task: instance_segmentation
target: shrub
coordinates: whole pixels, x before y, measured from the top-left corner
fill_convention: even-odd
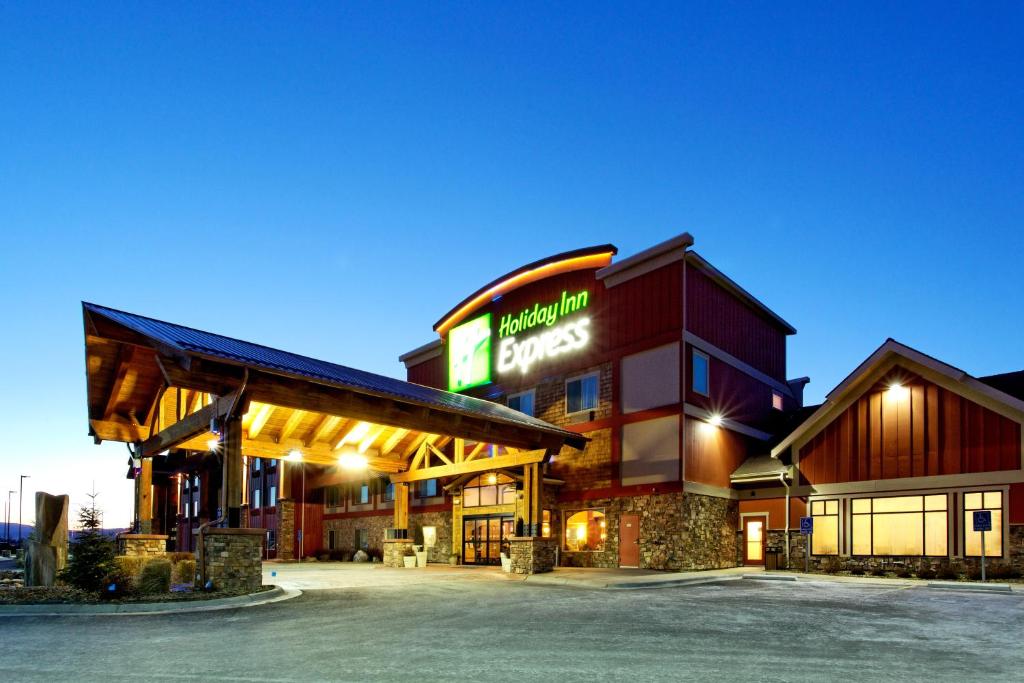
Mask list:
[[[347,551],[342,549],[336,549],[328,551],[328,556],[331,561],[343,561],[347,559],[351,560],[351,550]]]
[[[900,568],[896,573],[896,577],[905,579],[913,577],[913,573],[907,568]]]
[[[841,562],[838,557],[829,557],[823,562],[822,567],[823,571],[829,574],[837,574],[842,568]]]
[[[981,575],[980,565],[969,568],[967,572],[967,579],[974,581],[980,581]]]
[[[850,570],[851,575],[858,576],[862,576],[866,573],[863,567],[858,566],[854,567]]]
[[[373,562],[383,562],[383,550],[379,548],[375,548],[371,547],[365,551]]]
[[[134,579],[139,576],[146,562],[146,558],[142,556],[117,556],[114,561],[119,569],[126,575]]]
[[[877,567],[871,570],[871,575],[877,577],[883,577],[887,576],[887,570],[881,567]]]
[[[923,580],[934,580],[937,576],[937,572],[929,568],[923,568],[917,571],[917,577]]]
[[[183,561],[195,561],[195,555],[190,552],[172,552],[166,554],[166,557],[174,566]]]
[[[105,574],[102,581],[102,588],[99,595],[103,599],[120,599],[132,595],[136,592],[136,581],[135,576],[129,573],[115,562],[112,569]]]
[[[959,577],[958,573],[954,570],[948,561],[943,561],[938,567],[936,573],[936,578],[943,580],[957,580]]]
[[[987,569],[987,578],[1000,579],[1019,579],[1021,576],[1021,572],[1010,565],[1004,564],[999,564]]]
[[[145,595],[164,593],[170,592],[171,570],[172,566],[169,560],[161,558],[151,560],[145,564],[139,579],[138,584],[139,591]]]
[[[175,583],[184,584],[191,584],[195,581],[196,561],[193,559],[189,559],[180,561],[174,565],[174,569]]]

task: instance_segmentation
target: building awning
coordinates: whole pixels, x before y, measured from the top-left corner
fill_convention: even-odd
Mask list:
[[[215,420],[231,412],[242,417],[244,454],[279,459],[297,448],[310,463],[334,464],[344,452],[353,451],[368,459],[373,470],[388,472],[404,472],[413,457],[475,460],[487,453],[486,444],[501,445],[511,457],[517,450],[558,450],[564,445],[582,449],[588,438],[498,404],[412,383],[90,303],[83,303],[89,426],[93,438],[142,444],[145,456],[171,449],[206,451]]]
[[[730,480],[733,485],[779,482],[781,477],[790,478],[790,472],[789,467],[777,459],[768,454],[764,454],[751,457],[744,461],[730,476]]]

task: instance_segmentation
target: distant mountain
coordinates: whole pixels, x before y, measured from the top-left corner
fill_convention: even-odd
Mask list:
[[[118,534],[128,530],[125,528],[99,529],[102,534],[113,539]],[[10,525],[10,535],[9,542],[16,543],[19,537],[18,531],[19,527],[17,523],[12,522]],[[21,537],[23,541],[27,540],[34,529],[33,525],[21,524]],[[0,543],[4,542],[6,536],[7,526],[0,519]],[[70,540],[73,540],[80,531],[72,529],[69,533]]]

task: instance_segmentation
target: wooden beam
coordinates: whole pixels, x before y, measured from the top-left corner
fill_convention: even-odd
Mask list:
[[[462,462],[465,458],[465,440],[461,438],[454,438],[453,455],[456,463]]]
[[[305,446],[309,447],[324,438],[326,434],[335,428],[342,418],[332,415],[324,415],[312,432],[310,436],[305,442]]]
[[[238,397],[237,390],[214,401],[188,416],[146,439],[142,444],[142,455],[146,456],[153,455],[182,443],[197,435],[207,432],[213,420],[225,417]]]
[[[128,375],[136,347],[128,345],[120,345],[115,363],[114,378],[111,388],[108,394],[103,413],[103,420],[109,420],[113,416],[124,382]]]
[[[334,441],[334,449],[338,449],[345,445],[349,440],[353,438],[354,433],[358,430],[369,429],[369,425],[362,421],[358,420],[350,420],[349,422],[342,430]]]
[[[399,428],[394,430],[392,434],[385,441],[381,448],[381,453],[384,455],[389,455],[395,448],[408,434],[410,430],[402,428]]]
[[[402,459],[407,459],[418,451],[422,444],[429,435],[427,432],[422,432],[417,436],[416,436],[410,444],[409,444],[401,455]]]
[[[447,465],[453,465],[454,463],[438,448],[431,443],[427,442],[427,447],[439,458]]]
[[[248,428],[248,439],[256,439],[268,422],[274,411],[274,406],[267,404],[262,404],[256,413],[251,423]]]
[[[133,443],[139,441],[143,441],[149,437],[150,430],[148,426],[120,420],[100,420],[92,419],[89,424],[95,437],[101,440],[114,441]]]
[[[471,461],[475,459],[489,444],[482,442],[478,442],[464,459],[464,461]]]
[[[300,410],[292,410],[287,419],[281,431],[276,440],[279,444],[291,437],[292,434],[302,421],[306,414],[306,411]]]
[[[359,444],[357,448],[359,453],[365,453],[367,450],[385,430],[387,428],[383,426],[375,426],[377,427],[372,427],[370,432]]]
[[[468,473],[485,472],[501,468],[515,467],[544,462],[548,456],[548,452],[545,448],[531,451],[527,451],[514,455],[509,455],[456,464],[438,466],[406,471],[391,475],[391,481],[395,483],[405,483],[444,477],[457,476]]]

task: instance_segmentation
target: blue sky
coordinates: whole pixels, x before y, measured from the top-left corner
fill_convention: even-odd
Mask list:
[[[359,4],[295,7],[230,3],[81,5],[28,3],[0,8],[0,296],[5,312],[0,412],[6,439],[0,454],[0,495],[29,473],[26,518],[34,488],[71,494],[76,507],[95,479],[111,525],[128,523],[131,501],[123,445],[92,446],[87,434],[80,300],[89,300],[401,377],[397,354],[430,340],[435,318],[480,284],[531,259],[579,246],[612,241],[625,256],[685,230],[695,235],[697,250],[799,328],[790,345],[790,376],[811,375],[808,398],[816,401],[889,335],[978,375],[1024,368],[1021,333],[1024,184],[1024,43],[1021,5],[832,4],[636,5]]]

